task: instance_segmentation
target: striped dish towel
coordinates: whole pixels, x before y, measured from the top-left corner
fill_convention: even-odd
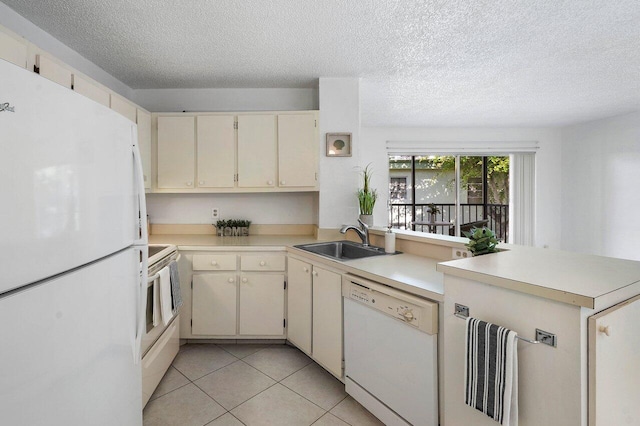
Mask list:
[[[182,297],[181,296],[179,275],[177,262],[175,260],[170,262],[169,266],[171,287],[173,313],[175,314],[183,303]]]
[[[489,323],[473,318],[467,318],[466,327],[465,391],[465,403],[470,406],[482,412],[502,425],[511,426],[518,426],[517,379],[517,353],[516,332],[494,324]]]

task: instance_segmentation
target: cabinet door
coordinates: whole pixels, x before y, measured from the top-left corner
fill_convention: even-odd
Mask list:
[[[236,334],[236,277],[235,273],[219,273],[217,274],[198,274],[193,276],[192,305],[192,335],[213,335],[220,336]]]
[[[341,284],[341,275],[314,266],[313,271],[313,348],[312,357],[337,377],[342,377],[343,342],[343,318]]]
[[[136,121],[136,107],[131,103],[122,97],[112,93],[110,95],[110,108],[123,116],[131,121],[135,123]]]
[[[110,101],[110,93],[89,80],[81,76],[73,74],[72,76],[73,80],[73,90],[80,94],[101,104],[105,106],[109,107]]]
[[[278,115],[278,165],[279,179],[278,183],[280,187],[315,187],[317,183],[316,178],[317,174],[317,153],[316,120],[313,114],[292,114],[290,115]]]
[[[195,140],[194,117],[183,116],[177,117],[166,117],[158,117],[157,152],[158,157],[157,172],[158,188],[177,189],[190,189],[194,188],[195,164]]]
[[[41,76],[68,88],[71,88],[72,79],[72,75],[71,71],[48,57],[43,55],[36,55],[36,62],[39,69],[39,73]]]
[[[235,143],[234,116],[197,116],[197,181],[198,187],[213,188],[233,188],[235,183]]]
[[[640,296],[636,297],[599,313],[589,318],[588,322],[589,344],[588,352],[589,356],[589,426],[596,426],[632,424],[640,424],[640,406],[638,402],[638,385],[640,381],[640,368],[638,368],[638,354],[640,350]]]
[[[20,40],[18,38],[4,32],[0,28],[0,59],[6,60],[23,68],[26,68],[27,64],[27,45],[26,41]]]
[[[246,335],[276,336],[284,334],[284,274],[267,275],[259,274],[242,274],[240,285],[240,325],[239,334]]]
[[[312,288],[311,265],[296,259],[288,258],[288,265],[287,314],[287,339],[304,352],[310,355],[311,351],[312,311]]]
[[[263,188],[274,187],[276,182],[277,151],[275,125],[276,115],[239,115],[238,120],[238,187],[244,187]]]
[[[138,142],[140,150],[143,170],[143,174],[145,189],[151,189],[151,114],[141,109],[137,109],[136,116],[138,136]]]

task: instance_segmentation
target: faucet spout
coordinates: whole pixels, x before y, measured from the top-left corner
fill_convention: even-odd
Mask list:
[[[369,227],[365,223],[358,219],[359,227],[354,225],[345,225],[340,229],[340,233],[345,234],[349,230],[354,230],[362,241],[362,246],[369,246]]]

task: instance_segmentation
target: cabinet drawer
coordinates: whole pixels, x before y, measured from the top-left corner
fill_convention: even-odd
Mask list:
[[[246,271],[285,271],[285,255],[243,255],[241,258],[241,270]]]
[[[217,270],[221,271],[226,270],[236,270],[236,255],[220,254],[205,255],[193,255],[193,270]]]

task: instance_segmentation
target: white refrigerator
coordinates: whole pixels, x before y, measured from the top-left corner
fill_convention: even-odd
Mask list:
[[[136,125],[111,110],[23,68],[0,60],[0,229],[0,423],[10,425],[142,425],[140,343],[144,323],[147,258],[146,212]]]

